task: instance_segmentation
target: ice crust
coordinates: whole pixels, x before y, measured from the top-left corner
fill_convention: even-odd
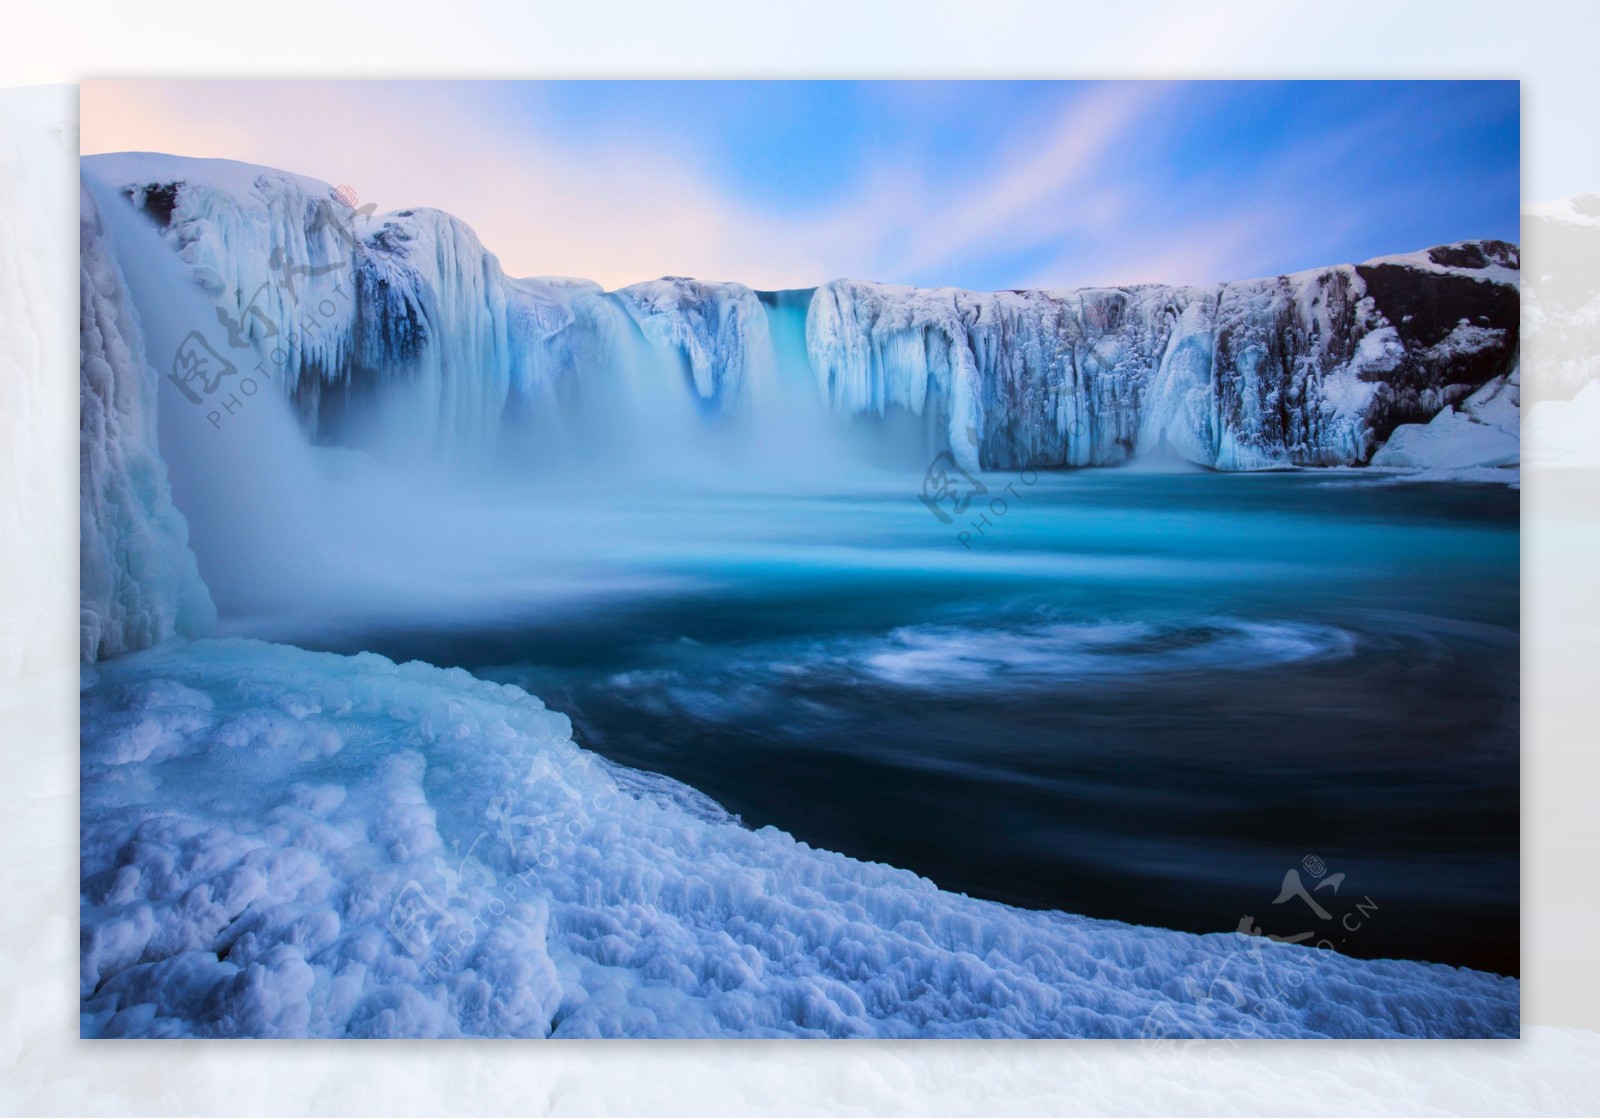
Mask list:
[[[770,827],[752,831],[695,792],[665,778],[623,769],[571,744],[569,722],[517,688],[415,663],[399,666],[371,654],[348,658],[243,640],[178,641],[86,669],[82,706],[82,1031],[85,1036],[880,1036],[1347,1037],[1515,1035],[1518,982],[1438,964],[1355,959],[1229,932],[1200,936],[1009,907],[944,892],[912,873],[811,848]]]

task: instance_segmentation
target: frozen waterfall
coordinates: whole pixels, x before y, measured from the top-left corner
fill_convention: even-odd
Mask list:
[[[1160,449],[1217,470],[1366,464],[1398,425],[1423,423],[1515,368],[1518,342],[1518,250],[1501,242],[1470,242],[1400,257],[1200,288],[1160,286],[982,293],[835,280],[808,292],[758,293],[741,285],[667,277],[607,293],[585,280],[508,278],[468,226],[440,210],[410,209],[379,214],[313,179],[222,161],[133,154],[88,158],[85,171],[152,217],[232,333],[273,365],[315,440],[377,448],[397,458],[471,461],[550,448],[576,423],[602,455],[690,454],[711,429],[762,422],[780,430],[799,409],[822,408],[843,425],[888,422],[917,432],[917,457],[948,448],[968,469],[1115,465]],[[804,400],[794,394],[795,369],[814,384]],[[802,300],[804,331],[790,325]]]

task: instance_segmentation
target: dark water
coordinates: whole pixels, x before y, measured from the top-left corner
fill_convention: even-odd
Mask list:
[[[912,869],[945,888],[995,900],[1195,931],[1256,927],[1360,956],[1416,958],[1518,973],[1518,493],[1504,486],[1378,484],[1354,474],[1164,475],[1095,470],[1016,483],[1005,512],[965,545],[916,500],[916,483],[860,496],[684,496],[587,511],[619,530],[596,564],[650,579],[551,608],[507,600],[493,621],[384,625],[338,635],[295,633],[298,644],[452,665],[522,686],[572,716],[580,743],[625,764],[669,774],[707,793],[753,826],[774,824],[815,845]]]

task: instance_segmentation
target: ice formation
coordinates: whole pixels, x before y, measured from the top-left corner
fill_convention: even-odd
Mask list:
[[[782,364],[809,369],[821,400],[844,420],[909,413],[939,450],[947,446],[968,469],[1110,465],[1162,450],[1219,469],[1365,464],[1400,425],[1423,424],[1515,367],[1518,349],[1518,251],[1504,242],[1468,242],[1350,265],[1200,288],[1158,286],[982,293],[836,280],[809,292],[803,338],[780,326],[794,292],[761,296],[739,285],[667,277],[608,294],[583,281],[509,279],[467,226],[441,211],[420,209],[378,214],[315,180],[230,162],[131,154],[85,159],[86,170],[150,215],[241,335],[281,362],[306,426],[323,442],[354,438],[343,426],[353,400],[373,402],[391,448],[419,457],[476,458],[585,396],[613,403],[639,386],[604,382],[642,376],[647,391],[677,394],[679,419],[782,407],[786,398],[763,390]]]
[[[1515,364],[1517,324],[1516,249],[1498,242],[1438,247],[1428,253],[1202,289],[1151,286],[1059,292],[1029,291],[982,293],[837,281],[818,289],[808,319],[809,349],[818,380],[838,411],[848,414],[938,410],[948,421],[949,445],[968,467],[998,468],[1107,465],[1166,447],[1192,462],[1225,470],[1365,463],[1394,426],[1430,418]]]
[[[711,407],[723,410],[735,409],[746,400],[754,368],[771,346],[767,314],[754,291],[736,283],[708,284],[685,278],[667,277],[659,280],[632,285],[617,292],[647,338],[657,346],[678,349],[688,362],[696,395]]]
[[[773,828],[750,831],[690,788],[613,765],[572,745],[568,720],[517,689],[430,667],[233,640],[169,644],[87,669],[82,705],[82,1030],[85,1036],[888,1036],[1347,1037],[1516,1035],[1517,981],[1437,964],[1362,960],[1230,932],[1200,936],[1010,907],[941,891],[909,872],[814,849]]]
[[[554,278],[509,279],[470,228],[446,212],[423,208],[381,213],[312,179],[223,160],[199,160],[138,153],[87,158],[86,175],[109,186],[153,219],[217,307],[218,319],[278,368],[309,432],[318,441],[341,442],[358,437],[344,424],[354,405],[372,405],[385,450],[414,459],[474,460],[492,456],[509,421],[537,429],[543,414],[584,406],[659,412],[661,391],[688,387],[712,413],[744,399],[746,372],[768,348],[765,313],[753,292],[741,286],[666,279],[608,295],[589,281]]]
[[[80,652],[85,661],[146,647],[176,634],[197,635],[214,620],[214,609],[188,545],[188,528],[173,500],[156,433],[156,374],[146,361],[139,323],[113,248],[105,235],[93,197],[82,191],[80,215]]]

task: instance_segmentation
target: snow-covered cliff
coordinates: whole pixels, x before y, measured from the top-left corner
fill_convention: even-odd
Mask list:
[[[1031,291],[984,293],[835,281],[817,290],[808,317],[808,345],[818,381],[839,413],[938,412],[958,459],[985,468],[1113,465],[1166,446],[1191,462],[1223,469],[1360,464],[1402,423],[1423,422],[1515,367],[1517,347],[1517,249],[1502,242],[1439,247],[1425,253],[1208,288],[1149,286],[1057,292]]]
[[[352,407],[361,405],[392,450],[420,457],[475,458],[527,437],[524,427],[585,397],[615,405],[619,395],[670,390],[704,423],[788,399],[759,391],[783,364],[809,368],[823,401],[843,420],[905,412],[970,468],[1104,466],[1163,449],[1219,469],[1363,464],[1402,424],[1422,424],[1515,369],[1518,349],[1518,250],[1503,242],[1470,242],[1352,265],[1201,288],[1157,287],[981,293],[834,280],[811,293],[803,344],[773,326],[778,304],[740,285],[665,278],[607,294],[586,281],[508,278],[468,226],[436,209],[381,213],[312,179],[228,162],[126,153],[85,159],[85,172],[119,191],[158,223],[237,335],[281,368],[307,429],[322,442],[350,440]]]
[[[214,303],[235,344],[252,347],[282,378],[310,435],[322,442],[357,439],[348,420],[356,408],[373,413],[367,434],[406,457],[469,460],[493,455],[508,422],[575,407],[585,395],[597,406],[627,409],[617,395],[650,391],[656,381],[683,390],[708,414],[735,408],[744,400],[746,370],[769,343],[765,313],[754,293],[740,285],[663,279],[608,295],[590,281],[559,278],[510,279],[468,226],[443,211],[421,208],[384,213],[313,179],[232,162],[129,153],[85,159],[85,174],[112,189],[150,217]]]

